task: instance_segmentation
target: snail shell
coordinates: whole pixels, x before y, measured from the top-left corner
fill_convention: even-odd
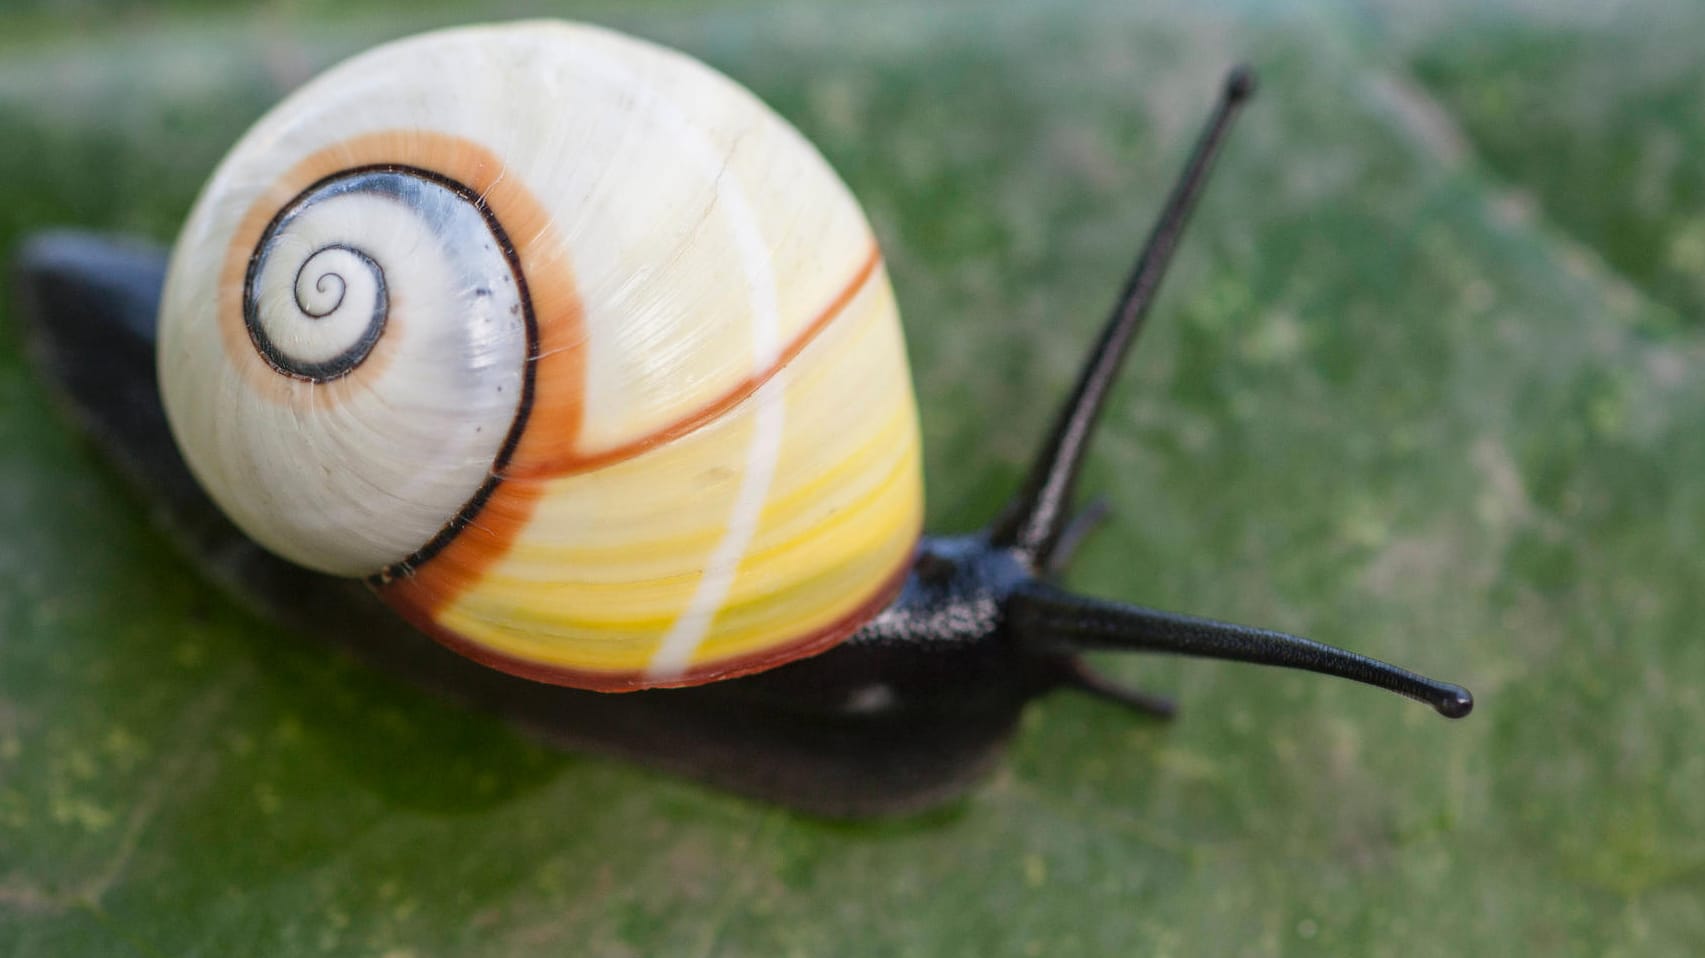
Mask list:
[[[195,476],[242,530],[284,558],[335,575],[364,578],[421,630],[489,665],[547,681],[603,690],[693,684],[764,669],[838,643],[897,592],[920,532],[922,498],[916,414],[894,298],[870,226],[843,183],[798,132],[735,83],[686,56],[602,30],[560,23],[526,23],[438,32],[379,47],[327,72],[268,113],[229,153],[200,197],[175,247],[162,306],[158,371],[171,428]]]

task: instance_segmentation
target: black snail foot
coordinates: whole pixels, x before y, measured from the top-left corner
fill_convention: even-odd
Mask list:
[[[833,816],[892,814],[932,807],[961,795],[995,764],[1027,701],[1060,683],[1015,661],[987,630],[998,616],[992,584],[1017,581],[1009,559],[970,538],[926,540],[919,548],[920,571],[901,600],[850,641],[828,653],[754,676],[690,688],[609,695],[541,684],[486,668],[427,640],[391,612],[362,584],[305,570],[269,555],[230,524],[196,483],[172,441],[159,398],[154,359],[155,318],[166,265],[164,250],[124,238],[62,232],[33,237],[14,259],[14,285],[29,357],[76,424],[207,579],[265,618],[293,632],[331,642],[380,669],[448,697],[502,715],[535,735],[570,748],[608,754],[812,813]],[[959,597],[936,605],[932,643],[896,643],[897,627],[924,625],[917,602],[946,590]]]
[[[994,764],[1029,700],[1061,688],[1078,690],[1151,716],[1173,715],[1172,702],[1110,682],[1084,665],[1083,654],[1100,650],[1153,651],[1272,664],[1346,677],[1424,701],[1446,716],[1461,717],[1473,706],[1466,690],[1303,638],[1075,595],[1049,583],[1107,510],[1095,503],[1068,523],[1077,474],[1115,375],[1140,325],[1226,130],[1252,86],[1242,71],[1235,73],[1019,494],[988,530],[974,535],[924,538],[900,596],[849,639],[825,653],[751,676],[686,688],[613,695],[549,686],[488,669],[434,644],[405,624],[360,583],[308,572],[265,553],[225,519],[196,483],[173,443],[158,394],[154,358],[156,312],[166,267],[163,251],[123,240],[64,233],[36,237],[18,255],[14,286],[31,358],[99,452],[115,465],[143,503],[211,580],[271,620],[342,647],[364,660],[441,694],[488,709],[551,741],[624,758],[819,815],[860,816],[916,810],[957,798]]]

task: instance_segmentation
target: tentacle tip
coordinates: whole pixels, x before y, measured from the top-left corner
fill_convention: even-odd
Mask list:
[[[1225,88],[1225,97],[1228,102],[1236,103],[1246,100],[1254,95],[1258,87],[1255,71],[1248,64],[1239,64],[1232,69],[1227,77]]]
[[[1460,719],[1470,714],[1474,706],[1473,695],[1466,689],[1455,685],[1445,690],[1443,695],[1432,703],[1436,711],[1447,718]]]

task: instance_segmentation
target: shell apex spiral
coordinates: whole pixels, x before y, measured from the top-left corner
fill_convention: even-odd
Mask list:
[[[318,571],[365,579],[422,630],[481,662],[550,682],[612,690],[699,683],[770,667],[838,643],[898,591],[921,529],[922,495],[916,412],[894,298],[870,226],[847,188],[800,134],[739,85],[685,55],[601,29],[554,21],[438,31],[380,46],[327,71],[264,116],[225,158],[199,199],[175,247],[161,310],[159,377],[172,430],[195,476],[238,526],[269,550]]]

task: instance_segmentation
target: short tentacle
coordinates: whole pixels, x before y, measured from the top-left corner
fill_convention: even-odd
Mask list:
[[[1097,672],[1076,655],[1058,659],[1053,681],[1055,686],[1071,689],[1148,716],[1161,719],[1172,719],[1177,711],[1177,704],[1171,699],[1120,684]]]
[[[1106,523],[1112,514],[1110,502],[1105,496],[1096,496],[1066,523],[1052,552],[1043,570],[1046,575],[1052,576],[1062,574],[1078,550],[1090,535]]]

